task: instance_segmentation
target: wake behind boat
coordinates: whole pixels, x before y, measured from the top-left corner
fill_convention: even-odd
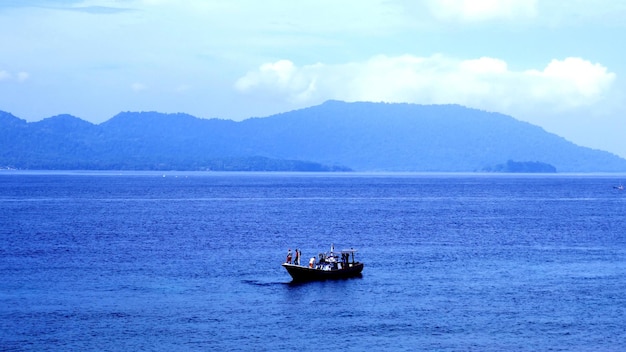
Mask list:
[[[343,250],[338,253],[334,253],[334,246],[331,246],[331,251],[328,253],[320,253],[318,261],[314,256],[310,260],[308,266],[302,266],[298,264],[291,264],[289,256],[287,262],[283,263],[282,265],[292,277],[294,281],[309,281],[322,280],[343,279],[353,277],[360,276],[364,266],[364,264],[355,260],[356,249]]]

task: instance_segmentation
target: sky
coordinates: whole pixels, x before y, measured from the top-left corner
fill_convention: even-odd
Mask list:
[[[61,114],[70,114],[98,125],[123,111],[183,112],[202,118],[241,119],[260,117],[317,105],[329,100],[415,103],[420,104],[455,104],[503,114],[539,126],[581,146],[605,150],[626,158],[626,5],[626,1],[597,0],[177,0],[0,0],[0,109],[30,122]]]

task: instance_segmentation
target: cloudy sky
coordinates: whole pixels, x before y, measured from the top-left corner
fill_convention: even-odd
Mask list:
[[[539,126],[580,145],[601,149],[626,157],[626,60],[624,41],[626,37],[626,1],[593,0],[212,0],[0,0],[0,109],[32,122],[65,112],[98,124],[123,111],[185,112],[198,117],[243,120],[315,105],[327,100],[403,102],[422,104],[459,104],[483,110],[501,112]]]

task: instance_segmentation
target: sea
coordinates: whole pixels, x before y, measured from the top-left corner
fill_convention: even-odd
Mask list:
[[[0,351],[510,351],[626,351],[626,191],[615,188],[626,180],[626,175],[595,174],[272,173],[161,172],[37,172],[0,171]],[[356,259],[366,264],[360,278],[294,284],[282,265],[289,249],[302,251],[303,263],[329,249],[357,249]]]

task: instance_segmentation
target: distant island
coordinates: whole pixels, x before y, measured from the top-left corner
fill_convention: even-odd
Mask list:
[[[509,160],[505,163],[496,165],[493,167],[488,167],[482,170],[488,172],[517,173],[555,173],[557,172],[556,168],[552,165],[546,163],[538,162],[518,162]]]
[[[181,165],[176,169],[200,171],[279,171],[316,172],[345,172],[354,171],[347,167],[322,165],[318,163],[294,160],[275,159],[271,159],[263,157],[244,157],[238,158],[233,157],[229,158],[222,158],[206,160],[201,165]],[[171,165],[164,164],[156,166],[148,164],[145,168],[164,170],[172,170]]]
[[[33,122],[27,122],[7,112],[0,111],[0,168],[44,170],[182,170],[249,171],[286,171],[435,172],[626,172],[626,160],[613,154],[576,145],[539,127],[502,114],[472,109],[457,105],[431,105],[328,101],[320,105],[260,118],[256,117],[237,122],[223,119],[202,119],[184,113],[166,114],[155,112],[123,112],[100,124],[94,124],[70,115],[60,115]]]

